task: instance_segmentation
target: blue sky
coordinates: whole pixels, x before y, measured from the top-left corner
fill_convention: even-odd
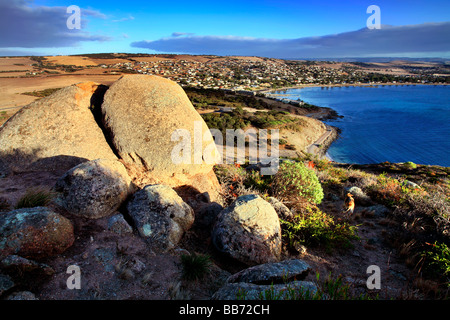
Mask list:
[[[41,54],[50,55],[106,52],[153,53],[169,53],[258,55],[291,58],[322,56],[326,55],[339,57],[348,56],[437,56],[450,58],[450,0],[389,0],[295,1],[289,0],[245,1],[191,1],[187,0],[155,1],[102,1],[70,0],[66,1],[46,0],[0,0],[0,29],[9,31],[0,37],[0,55],[27,54]],[[65,23],[69,15],[64,10],[72,4],[81,7],[82,30],[68,30]],[[369,33],[365,22],[370,15],[366,12],[367,7],[374,4],[380,8],[382,29]]]

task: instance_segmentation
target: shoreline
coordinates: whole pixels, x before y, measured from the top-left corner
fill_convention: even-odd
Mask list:
[[[306,153],[315,156],[320,160],[325,158],[326,159],[333,162],[334,161],[329,154],[328,150],[333,142],[339,138],[339,128],[335,127],[325,124],[327,131],[313,143],[306,147]]]
[[[256,93],[261,94],[270,93],[270,92],[287,90],[292,89],[312,88],[317,87],[365,87],[388,86],[413,86],[420,85],[418,86],[425,85],[446,86],[450,84],[446,83],[396,83],[388,82],[386,83],[368,83],[346,84],[348,83],[342,84],[304,84],[286,87],[282,87],[275,89],[267,89],[255,90]]]
[[[314,142],[305,148],[304,153],[319,157],[317,159],[327,159],[332,162],[334,161],[329,154],[328,151],[333,142],[339,138],[339,128],[328,125],[323,121],[335,119],[341,117],[335,110],[327,107],[315,106],[321,109],[319,110],[321,111],[308,113],[305,116],[316,119],[324,123],[328,130]],[[381,83],[373,84],[361,83],[359,84],[330,84],[326,85],[310,84],[305,84],[294,86],[275,89],[264,90],[258,91],[258,94],[263,94],[265,98],[280,102],[289,105],[292,100],[284,99],[289,101],[282,101],[282,99],[277,99],[269,94],[272,92],[292,89],[313,88],[318,87],[322,88],[327,87],[367,87],[390,86],[405,86],[428,85],[433,85],[437,86],[441,85],[445,86],[449,84],[421,83]]]

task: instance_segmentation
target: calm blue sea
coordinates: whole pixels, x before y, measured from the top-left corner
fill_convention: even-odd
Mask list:
[[[399,86],[389,86],[361,87],[320,87],[296,89],[276,92],[283,94],[286,98],[295,100],[299,98],[306,102],[324,107],[329,107],[337,111],[344,118],[334,121],[327,121],[328,124],[338,127],[342,130],[341,137],[331,145],[328,153],[331,158],[338,162],[364,164],[385,162],[402,162],[411,161],[418,164],[428,164],[446,166],[450,166],[450,87],[441,85],[421,85]]]

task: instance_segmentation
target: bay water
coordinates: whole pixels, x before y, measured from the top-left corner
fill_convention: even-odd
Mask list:
[[[367,164],[385,162],[402,162],[411,161],[417,164],[424,164],[446,166],[450,166],[450,87],[443,85],[378,85],[370,86],[316,87],[310,87],[272,92],[287,99],[295,100],[299,98],[304,101],[318,106],[331,108],[344,118],[324,122],[341,129],[341,134],[338,140],[332,143],[328,151],[329,157],[335,161],[345,163]]]

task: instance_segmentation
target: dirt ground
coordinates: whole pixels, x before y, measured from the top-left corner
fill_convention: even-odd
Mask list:
[[[40,300],[91,299],[145,300],[152,299],[207,299],[224,284],[228,276],[246,267],[230,261],[221,256],[213,248],[210,237],[211,224],[204,224],[204,219],[197,214],[194,226],[187,232],[178,248],[167,253],[150,252],[143,239],[135,233],[119,235],[108,230],[108,218],[89,220],[73,217],[52,203],[50,207],[71,219],[74,223],[76,239],[74,245],[61,255],[41,261],[55,269],[55,274],[49,278],[34,279],[22,288],[33,291]],[[303,252],[283,251],[283,259],[298,258],[310,264],[312,270],[305,280],[315,281],[318,273],[321,279],[342,276],[343,282],[349,284],[354,295],[364,294],[381,299],[416,299],[421,297],[411,286],[415,278],[414,272],[405,266],[397,251],[385,243],[386,235],[393,231],[385,217],[375,215],[364,207],[357,206],[354,215],[348,219],[343,216],[341,208],[343,203],[338,194],[327,194],[320,208],[333,216],[339,221],[346,221],[358,227],[359,240],[353,240],[351,249],[336,248],[329,252],[324,248],[305,247]],[[0,195],[13,206],[28,188],[37,187],[52,188],[62,172],[27,172],[0,179]],[[204,279],[192,282],[183,280],[180,255],[194,252],[211,255],[214,265],[210,272]],[[78,265],[82,273],[82,290],[68,290],[66,283],[68,278],[67,269],[71,265]],[[377,265],[381,271],[381,290],[368,290],[366,283],[371,273],[366,273],[370,265]],[[192,204],[190,198],[183,195],[185,200]]]

